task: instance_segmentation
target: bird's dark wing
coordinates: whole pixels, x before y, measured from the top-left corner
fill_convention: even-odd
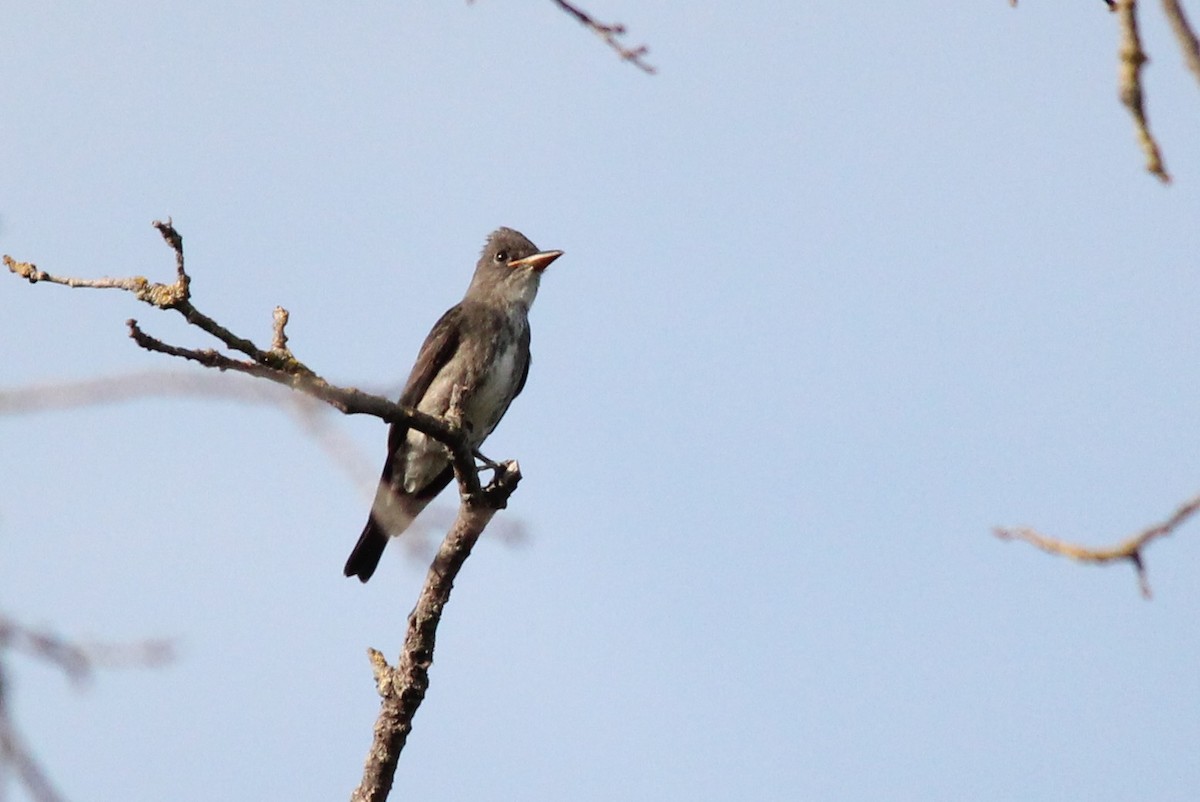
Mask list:
[[[463,313],[459,305],[446,312],[430,332],[423,344],[399,400],[400,405],[416,408],[437,375],[454,354],[460,344]],[[403,470],[404,454],[407,444],[408,426],[393,424],[389,429],[388,452],[382,471],[381,484],[391,487],[395,495],[392,501],[408,521],[417,516],[424,508],[453,478],[453,471],[450,465],[424,487],[412,494],[406,493],[394,478],[397,468]],[[390,537],[388,529],[378,520],[374,508],[344,568],[345,576],[357,576],[365,583],[374,573]]]
[[[530,348],[530,331],[527,326],[522,333],[522,343],[521,350],[525,355],[525,362],[521,376],[517,384],[511,400],[516,398],[524,388],[529,372],[532,359]]]
[[[461,303],[450,309],[439,319],[425,339],[409,377],[399,399],[399,404],[415,407],[424,396],[436,376],[454,354],[460,343],[464,313]]]
[[[456,351],[461,339],[463,313],[461,305],[456,305],[443,314],[427,336],[398,401],[401,405],[415,408],[419,404],[435,378]],[[391,456],[405,444],[409,427],[394,423],[389,430],[388,445],[389,458],[384,467],[383,479],[390,482],[393,462]]]

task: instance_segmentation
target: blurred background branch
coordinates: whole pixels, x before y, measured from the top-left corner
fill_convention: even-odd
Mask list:
[[[129,643],[77,643],[47,631],[29,628],[0,613],[0,769],[8,769],[36,802],[58,802],[61,798],[38,760],[22,736],[11,714],[8,699],[10,688],[7,656],[13,652],[21,653],[61,670],[68,678],[77,684],[87,680],[97,668],[158,667],[173,659],[173,646],[169,640],[150,639]],[[0,783],[4,774],[0,771]]]

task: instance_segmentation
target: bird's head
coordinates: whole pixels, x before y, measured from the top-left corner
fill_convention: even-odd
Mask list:
[[[528,308],[536,296],[542,272],[564,252],[557,250],[541,251],[521,233],[512,229],[501,227],[489,235],[467,292],[466,298],[509,305],[519,304]]]

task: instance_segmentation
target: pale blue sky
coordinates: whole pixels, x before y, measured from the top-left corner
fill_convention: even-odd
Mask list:
[[[661,72],[652,78],[624,64],[549,2],[480,3],[223,3],[7,4],[0,58],[0,250],[58,273],[172,275],[172,260],[149,221],[170,215],[184,236],[198,307],[266,343],[274,304],[289,308],[295,353],[331,379],[396,393],[429,326],[462,294],[486,233],[505,224],[566,255],[547,272],[532,318],[534,362],[528,386],[485,449],[494,458],[519,458],[526,478],[502,519],[527,535],[518,547],[487,536],[461,575],[440,633],[430,690],[400,764],[396,800],[1193,800],[1200,785],[1200,532],[1195,524],[1147,552],[1154,602],[1142,601],[1128,567],[1082,568],[991,537],[993,525],[1030,523],[1059,536],[1103,544],[1162,518],[1200,487],[1196,423],[1200,226],[1199,94],[1153,4],[1144,8],[1149,111],[1177,183],[1165,188],[1144,173],[1127,115],[1115,100],[1116,20],[1098,3],[672,3],[591,2],[597,17],[625,21]],[[369,506],[368,492],[280,409],[206,400],[151,399],[84,410],[0,418],[0,611],[79,639],[175,638],[179,659],[165,670],[104,672],[81,692],[33,661],[10,658],[11,704],[25,733],[69,799],[342,799],[357,782],[378,703],[364,650],[374,645],[394,660],[424,569],[394,546],[367,587],[340,576]],[[124,319],[181,344],[208,345],[179,322],[121,295],[24,284],[0,279],[0,387],[164,368],[193,370],[132,346]],[[326,417],[374,473],[384,453],[382,423]]]

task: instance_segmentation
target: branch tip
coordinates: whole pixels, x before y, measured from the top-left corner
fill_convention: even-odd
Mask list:
[[[1021,540],[1049,553],[1086,563],[1099,564],[1128,560],[1134,565],[1142,594],[1147,599],[1152,598],[1142,553],[1143,549],[1153,540],[1170,535],[1200,509],[1200,494],[1184,503],[1166,520],[1148,527],[1114,546],[1103,548],[1086,547],[1047,536],[1027,527],[995,528],[992,533],[1004,540]]]
[[[6,254],[3,257],[3,262],[11,272],[27,280],[31,283],[35,283],[42,279],[45,275],[33,263],[16,261],[10,255]]]
[[[1147,572],[1141,555],[1140,550],[1135,550],[1130,556],[1130,560],[1133,564],[1138,582],[1140,592],[1144,599],[1148,600],[1152,600],[1152,592],[1149,584]]]
[[[1176,0],[1163,0],[1163,10],[1174,33],[1184,56],[1185,63],[1199,82],[1200,80],[1200,43],[1187,18],[1180,3]]]
[[[1170,183],[1171,178],[1165,167],[1159,146],[1150,130],[1145,108],[1141,78],[1141,70],[1148,61],[1141,44],[1136,13],[1136,0],[1119,0],[1114,9],[1118,14],[1121,37],[1119,49],[1119,70],[1118,75],[1119,97],[1134,120],[1136,137],[1146,159],[1146,170],[1157,177],[1162,183]]]
[[[290,358],[291,354],[287,347],[288,338],[285,332],[285,328],[289,319],[289,312],[281,306],[276,306],[273,312],[273,328],[272,351]]]
[[[578,6],[568,0],[552,0],[562,10],[599,36],[610,47],[615,50],[621,59],[632,64],[648,74],[656,74],[656,68],[643,60],[644,56],[648,54],[648,49],[644,44],[630,49],[619,40],[628,32],[623,23],[602,23]]]

